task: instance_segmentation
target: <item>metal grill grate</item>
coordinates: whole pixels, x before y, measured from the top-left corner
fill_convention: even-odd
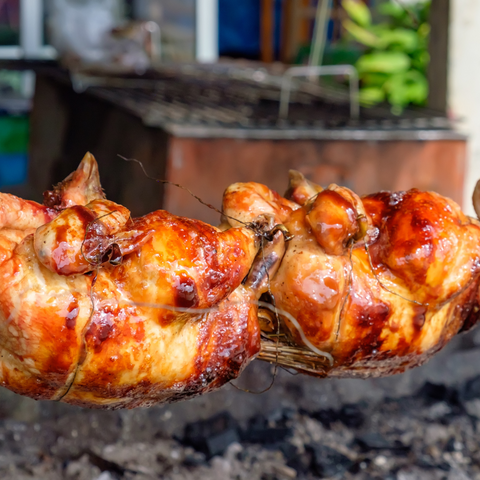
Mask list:
[[[72,85],[77,92],[87,92],[125,109],[142,120],[146,125],[165,129],[179,136],[290,139],[306,138],[355,140],[448,139],[465,138],[454,131],[451,121],[443,115],[423,108],[406,108],[400,117],[392,115],[388,106],[361,109],[359,119],[352,119],[347,85],[310,82],[305,79],[293,78],[287,119],[279,118],[279,109],[282,85],[287,67],[282,64],[267,66],[250,62],[220,63],[212,65],[192,64],[162,65],[155,69],[137,74],[95,68],[74,74],[60,68],[55,62],[41,61],[14,61],[2,60],[0,68],[29,69],[54,77],[58,80]]]
[[[87,89],[93,94],[121,106],[141,118],[146,125],[161,127],[174,125],[203,126],[248,129],[353,129],[376,130],[449,130],[453,127],[448,119],[425,109],[406,109],[401,117],[393,116],[388,107],[362,108],[359,120],[351,120],[348,88],[336,88],[298,79],[293,82],[288,118],[283,120],[278,115],[282,80],[283,75],[270,73],[263,69],[231,67],[211,68],[189,65],[180,67],[171,67],[155,72],[152,78],[127,78],[77,75],[72,77],[74,87],[79,91]]]

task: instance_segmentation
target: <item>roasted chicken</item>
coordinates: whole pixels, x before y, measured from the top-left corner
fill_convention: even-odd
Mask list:
[[[45,196],[43,205],[0,193],[0,384],[17,393],[37,399],[50,399],[95,408],[131,408],[178,400],[214,390],[237,376],[252,358],[256,357],[318,376],[375,376],[392,374],[420,364],[446,344],[458,331],[471,327],[478,319],[480,264],[480,226],[476,220],[466,217],[455,203],[436,194],[414,190],[397,193],[384,192],[361,199],[348,189],[332,185],[325,190],[309,182],[298,172],[291,172],[291,184],[285,199],[261,184],[233,184],[224,193],[223,224],[218,228],[160,211],[133,220],[126,208],[104,198],[94,157],[88,153],[76,171]]]
[[[77,171],[45,196],[45,206],[4,194],[0,198],[0,384],[17,393],[39,399],[59,400],[81,406],[111,408],[129,408],[179,400],[217,388],[236,376],[260,348],[260,333],[257,317],[257,300],[266,289],[266,269],[262,268],[264,255],[254,263],[263,237],[259,232],[268,227],[268,218],[261,217],[254,228],[233,228],[223,232],[202,222],[174,216],[163,210],[132,220],[126,208],[104,199],[94,158],[88,153]],[[283,235],[279,231],[270,243],[268,271],[272,276],[280,260],[274,249],[283,248]]]
[[[274,215],[275,221],[284,225],[292,236],[277,274],[271,279],[270,292],[276,306],[284,312],[281,318],[286,338],[281,344],[285,355],[280,356],[280,363],[317,376],[364,377],[382,376],[397,373],[421,364],[441,348],[459,331],[468,329],[478,321],[480,260],[480,222],[464,215],[453,201],[431,192],[423,192],[413,189],[406,192],[381,192],[361,199],[348,189],[331,184],[326,190],[308,181],[299,172],[292,172],[286,200],[264,186],[255,183],[233,184],[224,194],[224,211],[230,217],[249,223],[258,212]],[[261,358],[271,360],[275,359],[276,341],[264,342]],[[324,359],[312,357],[312,348],[324,351]],[[296,349],[291,346],[304,345],[305,349]]]

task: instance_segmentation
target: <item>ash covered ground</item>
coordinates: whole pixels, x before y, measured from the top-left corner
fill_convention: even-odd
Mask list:
[[[88,411],[70,413],[57,418],[32,423],[4,420],[0,428],[0,479],[11,480],[44,479],[92,480],[209,479],[255,480],[331,478],[412,480],[417,479],[480,479],[480,376],[463,385],[460,390],[427,383],[415,396],[383,401],[381,406],[367,402],[345,405],[338,409],[326,409],[310,412],[288,408],[274,410],[267,415],[257,414],[246,422],[239,423],[226,411],[209,419],[188,424],[175,436],[165,435],[150,425],[139,426],[132,432],[126,415]]]
[[[246,394],[228,386],[218,392],[186,402],[149,409],[117,412],[86,410],[51,402],[36,402],[16,396],[4,390],[0,390],[0,479],[5,480],[147,480],[151,479],[182,480],[193,479],[234,480],[316,479],[321,478],[403,480],[455,480],[480,479],[480,360],[479,333],[475,333],[457,340],[427,365],[402,375],[385,379],[355,380],[322,380],[280,372],[274,386],[262,395]],[[241,386],[259,390],[270,382],[271,366],[255,361],[240,381]]]

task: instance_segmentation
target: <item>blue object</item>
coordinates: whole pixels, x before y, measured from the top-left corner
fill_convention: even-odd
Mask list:
[[[242,56],[248,58],[259,58],[260,54],[260,0],[219,0],[219,51],[220,55],[227,55]],[[275,0],[275,40],[274,44],[275,52],[279,52],[281,25],[281,20],[282,0]]]
[[[28,170],[28,153],[0,153],[0,187],[5,186],[21,184],[27,182]]]

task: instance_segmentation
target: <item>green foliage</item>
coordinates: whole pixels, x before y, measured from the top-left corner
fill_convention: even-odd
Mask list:
[[[370,26],[372,20],[370,11],[366,5],[362,3],[358,2],[354,0],[344,0],[342,4],[343,7],[353,21],[365,28]]]
[[[365,105],[372,105],[387,100],[392,106],[392,111],[399,114],[407,104],[424,105],[428,95],[428,83],[426,77],[426,70],[429,62],[428,43],[430,27],[427,22],[430,2],[426,1],[417,5],[409,5],[406,9],[396,0],[388,0],[379,5],[379,12],[382,16],[382,23],[373,23],[371,13],[364,3],[357,0],[343,0],[342,5],[349,17],[343,21],[343,26],[350,38],[367,48],[356,64],[361,82],[360,101]]]
[[[347,19],[343,23],[344,28],[348,31],[355,40],[364,45],[371,47],[375,47],[380,46],[380,40],[377,35],[371,32],[371,29],[367,29],[355,23],[351,20]]]
[[[379,51],[361,56],[356,65],[358,71],[361,77],[362,74],[375,73],[394,74],[406,72],[410,69],[411,63],[409,56],[404,53],[395,51],[388,52],[386,51]]]

